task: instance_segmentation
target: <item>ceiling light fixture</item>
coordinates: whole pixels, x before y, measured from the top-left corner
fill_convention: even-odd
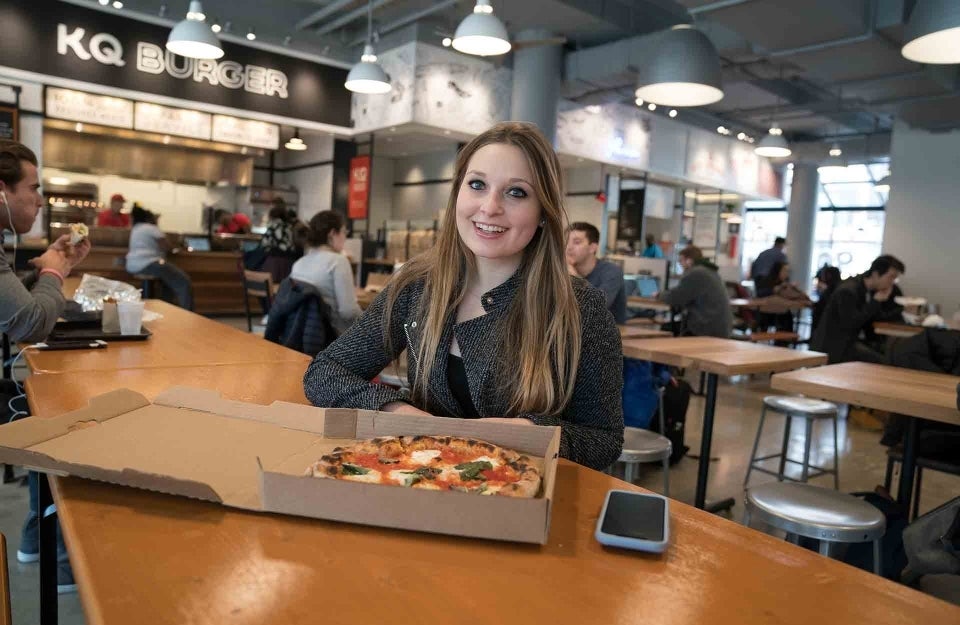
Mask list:
[[[452,39],[449,37],[444,37],[441,42],[444,48],[445,47],[450,47],[452,44]]]
[[[635,95],[649,101],[664,105],[679,107],[701,106],[717,102],[724,96],[721,86],[721,72],[719,56],[715,47],[703,33],[687,24],[681,24],[661,33],[657,46],[658,54],[648,62],[641,65],[638,74],[638,86]]]
[[[651,102],[648,105],[648,110],[653,111],[655,111],[657,107],[657,106],[655,103]]]
[[[638,107],[642,107],[644,105],[644,101],[643,99],[638,97],[639,98],[636,98],[635,102]]]
[[[107,6],[110,2],[110,0],[99,0],[99,4],[102,6]]]
[[[790,156],[792,152],[786,140],[783,136],[782,130],[774,122],[766,136],[762,138],[753,151],[758,155],[773,158],[781,158]]]
[[[220,24],[217,20],[214,20],[212,26],[211,24],[211,28],[212,32],[216,33],[220,33],[222,30],[222,28]]]
[[[371,94],[384,94],[390,92],[392,88],[389,78],[378,62],[372,43],[373,34],[372,27],[372,0],[368,4],[368,31],[367,40],[360,62],[354,65],[350,71],[344,84],[347,89],[356,93]]]
[[[600,105],[593,104],[585,106],[585,110],[592,114],[598,114],[602,111],[602,107]]]
[[[675,109],[671,109],[668,114],[670,116],[668,117],[674,118],[678,115],[678,111]]]
[[[290,150],[297,151],[303,151],[307,149],[307,146],[303,140],[299,136],[299,129],[295,129],[295,132],[292,138],[286,143],[284,147]]]
[[[919,63],[936,64],[955,64],[960,62],[960,4],[954,0],[918,0],[915,6],[905,29],[904,44],[901,50],[902,55],[909,60]]]
[[[477,0],[473,12],[462,20],[456,29],[452,44],[453,48],[463,53],[481,56],[494,56],[506,54],[512,47],[505,26],[493,13],[493,8],[488,0]]]
[[[828,153],[830,157],[838,157],[842,155],[842,150],[837,143],[833,143]]]
[[[256,34],[254,28],[251,27],[246,35],[246,39],[250,41],[252,41],[256,40]]]
[[[190,8],[185,19],[175,25],[171,31],[166,44],[166,49],[173,53],[187,58],[206,59],[218,59],[224,56],[224,52],[217,37],[206,23],[201,2],[194,0],[190,2]]]
[[[124,7],[124,3],[119,0],[117,0],[112,3],[113,8],[114,8],[118,10],[123,8]]]

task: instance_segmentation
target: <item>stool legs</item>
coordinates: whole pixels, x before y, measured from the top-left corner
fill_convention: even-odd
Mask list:
[[[834,454],[834,486],[835,490],[839,490],[839,456],[838,433],[838,423],[839,419],[838,415],[834,415],[832,420],[833,428]]]
[[[665,425],[664,396],[664,388],[660,387],[658,391],[659,414],[660,436],[666,436]],[[664,485],[663,495],[669,498],[669,457],[665,457],[662,462],[662,466]]]
[[[881,539],[877,538],[879,539],[873,541],[873,552],[874,570],[874,574],[881,575],[882,566],[881,557]]]
[[[632,484],[634,480],[635,468],[635,463],[625,463],[624,478],[625,481]]]
[[[782,446],[778,472],[778,481],[782,482],[784,478],[785,468],[789,443],[792,418],[790,414],[786,413]]]
[[[758,428],[752,449],[746,475],[743,484],[744,488],[747,487],[754,464],[754,460],[757,456],[758,445],[761,437],[767,409],[765,404],[761,412]]]
[[[810,453],[812,442],[812,432],[813,420],[809,418],[806,418],[805,437],[803,462],[801,469],[801,482],[806,483],[808,479]],[[784,453],[786,454],[786,449]]]

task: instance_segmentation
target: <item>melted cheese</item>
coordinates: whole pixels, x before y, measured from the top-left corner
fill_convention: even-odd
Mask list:
[[[411,452],[411,461],[420,465],[426,465],[432,463],[433,459],[440,457],[441,453],[439,450],[419,450]]]
[[[347,475],[343,476],[344,480],[354,481],[366,483],[380,483],[381,473],[378,471],[371,469],[367,473],[360,475]]]
[[[486,461],[490,463],[494,469],[498,468],[501,464],[499,460],[486,456],[481,456],[474,459],[475,462]]]

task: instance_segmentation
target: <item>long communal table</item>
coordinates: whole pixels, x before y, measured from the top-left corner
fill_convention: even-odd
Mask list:
[[[818,352],[800,351],[733,340],[710,337],[680,337],[675,338],[628,340],[623,341],[623,356],[684,368],[693,367],[707,374],[706,392],[695,500],[695,506],[702,509],[707,508],[706,496],[719,375],[734,375],[772,373],[825,364],[827,356]],[[726,499],[708,508],[714,510],[728,508],[733,505],[733,500]]]
[[[917,417],[960,426],[960,411],[957,406],[960,377],[869,363],[852,362],[775,375],[771,381],[772,388],[806,395],[832,401],[899,413],[909,417],[904,434],[903,459],[897,499],[906,510],[910,509],[914,480],[916,456]]]
[[[73,478],[50,479],[88,623],[98,625],[149,623],[156,625],[284,625],[319,622],[408,624],[434,622],[446,625],[517,622],[691,625],[808,625],[812,622],[850,625],[955,624],[960,618],[959,608],[676,501],[671,501],[671,545],[663,556],[602,547],[592,536],[605,493],[612,488],[643,492],[640,488],[564,460],[558,472],[549,543],[541,546],[442,536],[235,510],[209,503]],[[88,398],[123,385],[151,397],[169,385],[183,382],[220,391],[226,398],[267,403],[277,400],[304,402],[296,363],[123,370],[109,380],[95,371],[31,377],[27,382],[33,413],[42,418],[85,406]]]

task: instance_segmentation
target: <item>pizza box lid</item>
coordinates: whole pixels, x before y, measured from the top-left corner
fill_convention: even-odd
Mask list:
[[[92,398],[87,407],[52,418],[29,418],[0,426],[0,461],[56,475],[70,475],[220,503],[231,507],[450,534],[543,543],[547,538],[561,428],[541,427],[347,409],[326,409],[279,401],[267,406],[224,399],[215,391],[176,386],[159,394],[152,402],[133,390],[121,389]],[[544,459],[544,494],[534,500],[479,496],[465,493],[428,491],[304,477],[304,470],[324,453],[353,439],[402,434],[444,434],[479,438]]]

